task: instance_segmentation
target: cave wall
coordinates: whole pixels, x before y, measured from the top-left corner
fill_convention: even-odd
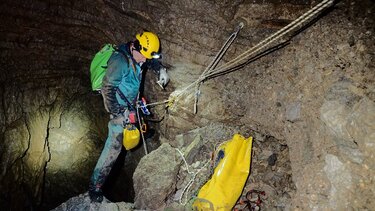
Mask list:
[[[96,96],[89,92],[88,66],[93,53],[102,43],[111,41],[117,38],[106,32],[114,25],[108,26],[97,3],[87,7],[92,2],[58,1],[2,1],[0,10],[1,21],[1,91],[1,130],[0,153],[1,169],[0,182],[2,191],[0,199],[1,208],[20,210],[33,208],[38,209],[50,209],[62,202],[67,198],[87,190],[88,180],[106,136],[107,117],[103,108],[100,95]]]
[[[193,115],[194,91],[170,108],[170,114],[160,130],[172,141],[177,134],[217,122],[240,127],[240,132],[245,133],[251,129],[285,141],[289,148],[293,177],[297,190],[293,197],[291,208],[300,209],[332,209],[332,210],[368,208],[375,206],[369,199],[374,196],[374,186],[372,178],[374,174],[374,163],[372,157],[374,150],[374,77],[373,55],[374,47],[374,19],[371,15],[374,9],[373,3],[367,1],[363,2],[341,1],[293,38],[288,45],[263,57],[239,70],[206,82],[202,86],[198,106],[198,115]],[[234,17],[245,20],[247,27],[243,30],[224,61],[249,48],[301,14],[305,5],[295,5],[255,4],[243,2],[236,10]],[[170,70],[171,74],[184,75],[183,79],[178,80],[176,86],[178,90],[196,79],[210,61],[200,54],[193,53],[198,59],[190,59],[192,64],[172,62],[175,66]],[[274,12],[276,17],[257,22],[256,13],[249,10],[264,14],[270,11]],[[204,53],[210,48],[200,48],[200,52]],[[220,29],[232,28],[224,24]],[[252,38],[244,36],[252,34]],[[218,46],[212,53],[218,51]]]
[[[318,2],[305,0],[285,1],[268,0],[256,1],[239,0],[235,1],[194,0],[186,1],[159,0],[137,1],[108,0],[84,1],[6,1],[1,3],[1,72],[0,146],[1,169],[0,182],[3,192],[0,199],[5,208],[14,206],[18,208],[38,205],[43,200],[58,200],[85,191],[85,184],[64,189],[65,184],[72,184],[72,178],[87,180],[105,138],[106,115],[102,107],[100,96],[92,96],[89,91],[88,66],[93,55],[103,43],[115,43],[126,42],[143,29],[153,30],[160,35],[164,55],[163,61],[168,67],[171,81],[166,90],[161,90],[155,83],[155,79],[147,75],[145,94],[151,102],[164,100],[174,91],[182,88],[197,79],[238,23],[242,22],[246,25],[223,59],[224,63],[259,42],[298,17]],[[328,207],[334,209],[375,207],[369,199],[374,197],[374,186],[372,178],[375,169],[372,157],[374,152],[374,103],[375,99],[373,55],[374,49],[374,4],[370,1],[359,2],[347,0],[338,3],[308,27],[292,38],[288,45],[261,58],[232,73],[209,80],[202,85],[197,115],[193,115],[193,92],[172,106],[160,126],[161,136],[176,147],[175,136],[211,124],[224,124],[239,128],[239,132],[249,134],[255,131],[281,140],[288,145],[293,178],[297,191],[293,197],[292,208],[317,209]],[[161,106],[153,109],[161,117],[165,111]],[[63,188],[61,196],[52,194],[55,188]],[[61,148],[69,143],[73,144],[63,152]],[[69,160],[82,152],[86,152],[75,160]],[[74,132],[75,125],[80,125],[81,131]],[[24,199],[25,204],[17,204],[18,199]],[[63,163],[72,167],[66,172]],[[47,180],[58,176],[61,180]],[[59,136],[68,133],[72,136]]]
[[[374,195],[374,185],[372,179],[374,172],[372,155],[374,151],[374,74],[373,57],[374,43],[374,18],[370,15],[374,8],[372,3],[343,1],[309,27],[293,38],[290,44],[248,65],[242,69],[207,82],[202,86],[198,115],[193,115],[193,92],[176,107],[174,112],[165,123],[164,131],[168,135],[179,133],[182,127],[187,130],[214,122],[220,122],[241,127],[241,132],[246,132],[249,128],[285,141],[289,148],[293,177],[297,190],[293,197],[292,208],[301,209],[328,209],[333,210],[367,208],[375,206],[370,200]],[[249,41],[249,47],[253,45],[251,41],[258,42],[260,37],[270,34],[273,30],[269,29]],[[235,46],[237,52],[242,52],[241,47],[241,36]],[[262,5],[261,12],[266,6]]]

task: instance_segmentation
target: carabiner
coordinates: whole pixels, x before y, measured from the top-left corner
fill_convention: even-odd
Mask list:
[[[146,133],[147,129],[147,125],[144,123],[143,123],[140,128],[140,130],[142,133]]]

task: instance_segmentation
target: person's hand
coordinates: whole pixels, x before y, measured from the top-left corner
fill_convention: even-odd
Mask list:
[[[159,79],[157,83],[163,88],[167,85],[170,79],[169,78],[169,74],[168,76],[166,68],[162,67],[160,70],[159,77]]]

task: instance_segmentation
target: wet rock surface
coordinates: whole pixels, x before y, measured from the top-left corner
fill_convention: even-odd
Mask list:
[[[115,203],[111,202],[105,198],[104,198],[102,203],[92,203],[90,200],[88,193],[83,193],[85,194],[80,194],[79,196],[73,197],[59,206],[51,210],[56,211],[70,211],[74,210],[79,211],[97,211],[95,210],[102,211],[110,210],[117,211],[129,211],[134,210],[134,205],[131,203],[119,202]]]

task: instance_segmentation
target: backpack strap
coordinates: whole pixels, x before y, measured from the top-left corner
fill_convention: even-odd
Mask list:
[[[136,68],[133,61],[132,62],[130,58],[129,58],[127,53],[120,49],[116,47],[115,50],[121,54],[122,54],[125,59],[127,59],[128,63],[128,68],[130,67],[130,63],[132,64],[135,75],[136,73]],[[119,89],[117,89],[117,92],[122,99],[126,102],[131,110],[135,111],[136,109],[134,107],[126,97],[124,93]],[[135,100],[136,102],[136,99]]]
[[[126,55],[129,55],[122,50],[116,47],[115,50],[116,51],[123,55],[126,60],[128,61],[128,68],[130,67],[130,63],[131,63],[135,74],[136,74],[136,68],[133,61]]]
[[[131,110],[135,111],[135,108],[134,107],[126,97],[120,89],[117,89],[117,92],[122,99],[126,102]]]

